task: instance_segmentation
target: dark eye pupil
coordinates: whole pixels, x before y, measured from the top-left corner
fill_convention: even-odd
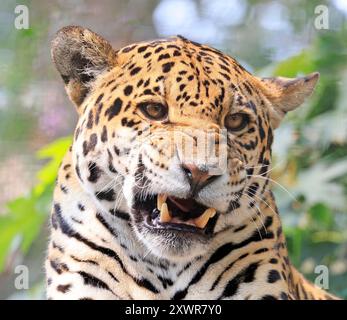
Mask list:
[[[160,106],[158,105],[150,105],[147,110],[150,114],[155,115],[159,114],[161,110]]]
[[[245,114],[244,114],[238,113],[240,114],[235,114],[227,116],[225,120],[225,125],[229,130],[234,131],[239,131],[243,129],[247,126],[248,122],[248,116]]]
[[[165,118],[167,114],[167,108],[163,105],[159,103],[155,104],[155,103],[143,103],[139,106],[142,111],[143,114],[148,118],[155,120],[161,120]]]

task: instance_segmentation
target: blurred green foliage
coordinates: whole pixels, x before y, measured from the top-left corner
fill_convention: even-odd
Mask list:
[[[40,150],[36,156],[40,159],[50,159],[37,174],[38,183],[30,192],[27,196],[20,197],[12,201],[7,204],[7,210],[4,215],[0,215],[0,272],[4,270],[6,262],[6,257],[10,257],[12,252],[16,251],[19,247],[24,254],[29,250],[32,243],[37,237],[44,222],[46,221],[50,208],[55,181],[58,169],[62,159],[68,148],[71,143],[71,138],[68,137],[59,139]]]
[[[283,219],[291,259],[312,281],[315,277],[314,266],[321,264],[328,265],[335,274],[331,276],[333,280],[331,284],[335,292],[341,296],[347,297],[347,279],[346,275],[347,251],[347,187],[347,56],[346,27],[339,32],[327,32],[316,38],[312,46],[301,53],[283,62],[266,68],[267,71],[272,70],[274,75],[292,77],[316,71],[320,71],[321,77],[318,86],[313,96],[305,107],[300,108],[289,115],[287,119],[277,131],[277,149],[275,145],[273,178],[288,188],[288,193],[274,185],[278,202]]]

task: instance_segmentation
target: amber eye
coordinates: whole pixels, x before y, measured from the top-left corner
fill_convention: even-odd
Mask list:
[[[236,132],[237,131],[239,131],[243,129],[248,125],[249,121],[249,117],[247,114],[243,113],[237,113],[235,114],[231,114],[226,116],[225,121],[225,126],[228,130]]]
[[[160,103],[155,103],[143,102],[145,103],[140,103],[138,107],[146,117],[150,119],[160,121],[158,120],[163,120],[167,117],[168,111],[166,106]]]

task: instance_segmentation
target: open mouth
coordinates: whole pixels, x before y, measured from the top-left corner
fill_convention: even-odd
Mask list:
[[[144,200],[136,199],[134,207],[135,212],[140,220],[144,221],[146,225],[152,229],[170,230],[177,231],[182,231],[201,234],[212,234],[218,215],[215,209],[207,207],[197,202],[192,198],[184,199],[166,195],[167,194],[159,194],[157,195],[150,195]]]

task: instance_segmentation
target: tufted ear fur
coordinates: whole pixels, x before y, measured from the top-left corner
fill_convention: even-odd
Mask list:
[[[293,110],[301,105],[312,93],[319,78],[319,72],[314,72],[304,77],[292,78],[274,77],[276,78],[263,78],[261,81],[265,87],[263,91],[271,103],[272,104],[271,117],[271,121],[274,128],[278,127],[280,122],[287,112]]]
[[[97,34],[87,29],[76,26],[67,26],[58,31],[52,42],[51,49],[52,58],[65,84],[67,93],[73,103],[77,106],[77,111],[83,102],[89,91],[93,82],[96,78],[98,74],[110,69],[116,64],[116,53],[107,41]]]

